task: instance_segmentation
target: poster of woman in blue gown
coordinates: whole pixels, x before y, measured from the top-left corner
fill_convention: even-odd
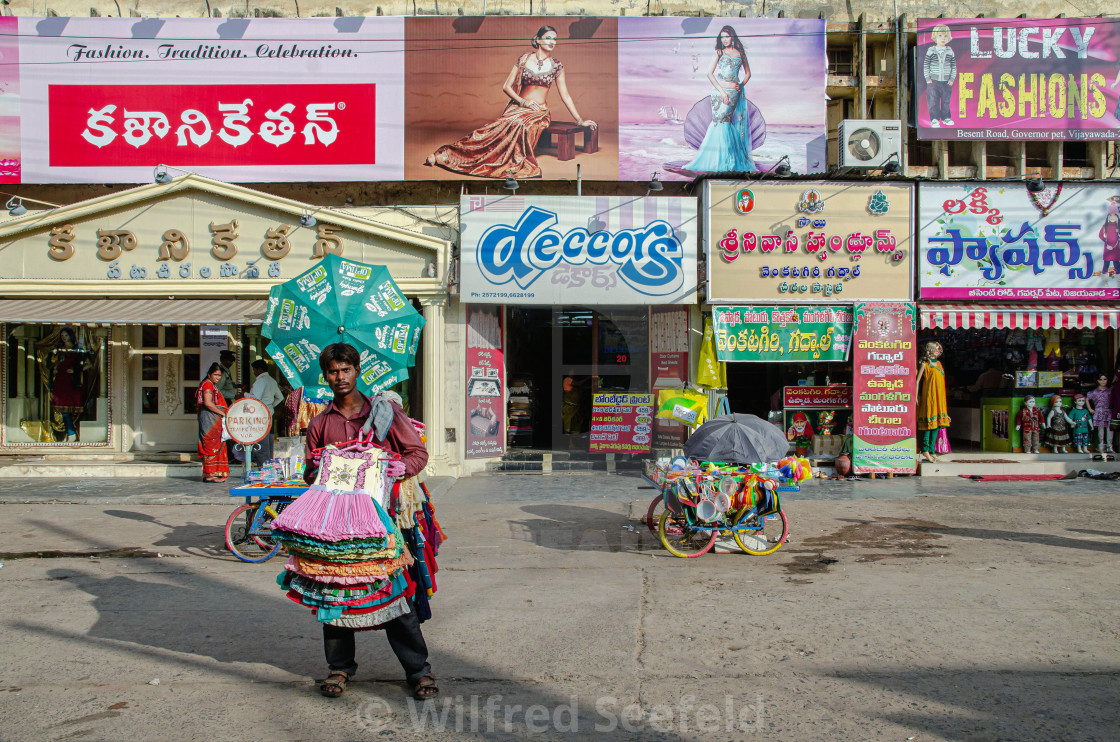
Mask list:
[[[733,28],[728,24],[720,30],[715,43],[716,54],[707,76],[713,87],[710,95],[712,118],[695,158],[684,166],[685,170],[696,172],[750,172],[757,169],[752,156],[751,123],[745,88],[751,77],[751,71],[744,46]]]

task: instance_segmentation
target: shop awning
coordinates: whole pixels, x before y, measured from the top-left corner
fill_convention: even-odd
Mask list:
[[[922,328],[927,329],[941,328],[982,329],[986,328],[1011,329],[1084,328],[1095,329],[1120,327],[1120,308],[1094,305],[1033,305],[1019,304],[997,305],[924,305],[920,307]]]
[[[17,323],[84,324],[114,325],[131,324],[210,324],[223,325],[262,324],[268,301],[260,299],[9,299],[0,301],[0,322]]]

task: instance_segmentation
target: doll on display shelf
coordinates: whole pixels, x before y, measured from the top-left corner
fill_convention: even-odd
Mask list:
[[[950,418],[948,414],[944,368],[939,360],[943,353],[943,349],[939,342],[927,342],[923,348],[921,360],[918,367],[917,382],[919,390],[917,416],[917,427],[920,432],[919,445],[919,456],[924,456],[927,461],[936,461],[935,451],[939,429],[950,427]]]
[[[1054,453],[1065,453],[1071,441],[1070,428],[1073,424],[1073,420],[1064,410],[1062,406],[1062,398],[1057,393],[1050,397],[1050,410],[1047,416],[1047,442]]]
[[[1109,441],[1109,425],[1112,417],[1111,390],[1108,385],[1108,376],[1102,373],[1097,376],[1097,387],[1087,394],[1087,399],[1089,410],[1093,415],[1092,424],[1097,430],[1098,436],[1098,451],[1103,453],[1112,451]]]
[[[1072,422],[1072,433],[1073,443],[1078,453],[1088,453],[1092,418],[1092,413],[1086,406],[1086,399],[1084,395],[1078,393],[1074,398],[1074,406],[1068,414]]]
[[[1015,429],[1022,433],[1023,439],[1023,453],[1038,453],[1038,436],[1046,426],[1046,420],[1042,415],[1042,411],[1036,407],[1034,397],[1027,397],[1015,418]]]
[[[802,412],[798,412],[793,415],[790,426],[787,431],[787,440],[794,444],[795,449],[798,456],[803,456],[807,454],[810,443],[811,444],[814,432],[812,426],[809,422],[807,416]]]

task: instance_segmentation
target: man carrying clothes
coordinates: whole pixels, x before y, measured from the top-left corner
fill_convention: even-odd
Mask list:
[[[274,418],[276,407],[285,400],[278,384],[269,374],[267,368],[267,363],[261,359],[257,359],[252,363],[251,367],[255,375],[255,380],[247,396],[260,400],[269,410]],[[260,443],[261,449],[254,451],[253,456],[254,461],[259,464],[272,458],[273,454],[273,435],[271,431]]]
[[[343,443],[357,439],[362,428],[371,417],[375,435],[387,448],[400,456],[405,468],[403,479],[415,476],[427,465],[428,454],[415,428],[400,406],[379,396],[371,400],[359,391],[356,385],[361,363],[358,351],[350,344],[336,343],[327,346],[321,353],[319,361],[324,378],[334,394],[334,399],[324,411],[312,419],[306,430],[306,448],[308,452],[330,445]],[[428,653],[417,612],[411,611],[383,625],[388,641],[405,671],[407,680],[416,698],[422,700],[434,697],[439,692],[428,661]],[[354,629],[324,623],[323,628],[325,653],[330,673],[320,688],[322,695],[330,697],[340,696],[356,672]],[[305,479],[309,484],[316,480],[319,468],[309,458]]]

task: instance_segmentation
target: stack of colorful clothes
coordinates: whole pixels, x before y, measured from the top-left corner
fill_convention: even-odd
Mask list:
[[[359,629],[373,629],[416,608],[420,620],[431,616],[428,599],[434,592],[435,555],[442,538],[426,498],[416,504],[411,497],[401,511],[412,525],[403,532],[384,507],[399,488],[392,482],[400,464],[391,460],[393,455],[375,448],[363,451],[329,447],[323,452],[317,481],[279,515],[272,525],[273,538],[288,549],[290,557],[277,581],[293,602],[310,607],[319,622]]]

